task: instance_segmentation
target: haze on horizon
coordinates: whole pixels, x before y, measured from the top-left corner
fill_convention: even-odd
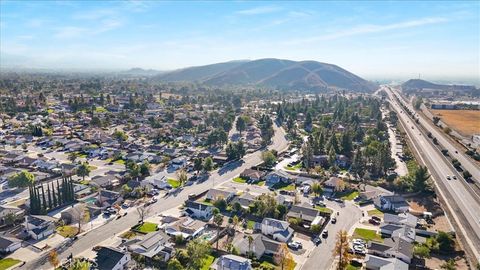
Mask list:
[[[278,58],[296,60],[312,60],[335,64],[363,77],[373,79],[401,79],[421,77],[425,79],[466,80],[480,84],[480,3],[476,1],[402,2],[257,2],[175,2],[129,1],[115,2],[101,1],[0,1],[0,67],[30,69],[123,70],[135,67],[160,70],[167,70],[241,59]]]

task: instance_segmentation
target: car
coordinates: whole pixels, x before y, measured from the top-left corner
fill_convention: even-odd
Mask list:
[[[191,200],[195,199],[197,195],[195,193],[191,193],[188,195],[188,199]]]
[[[335,224],[337,221],[336,217],[335,217],[331,219],[332,224]]]
[[[366,254],[365,249],[364,247],[357,246],[353,246],[353,249],[354,253],[364,255]]]
[[[297,241],[293,241],[291,242],[290,242],[287,244],[289,248],[290,247],[291,249],[298,250],[303,248],[303,247],[301,243]]]
[[[448,174],[446,177],[447,180],[451,180],[451,178]]]
[[[313,238],[312,241],[314,244],[318,246],[318,245],[322,243],[322,241],[320,237],[318,236],[317,236]]]
[[[457,180],[457,177],[456,176],[452,176],[453,179],[456,180]]]
[[[125,216],[129,213],[127,212],[123,212],[125,213],[121,216]]]
[[[327,238],[328,236],[328,231],[326,230],[322,232],[322,236],[323,238]]]
[[[369,218],[369,223],[373,225],[380,225],[380,222],[376,220],[371,218],[370,220]]]
[[[360,244],[365,245],[366,243],[366,241],[362,239],[353,239],[352,242],[354,244]]]
[[[381,222],[381,218],[377,216],[373,216],[370,218],[379,222]]]

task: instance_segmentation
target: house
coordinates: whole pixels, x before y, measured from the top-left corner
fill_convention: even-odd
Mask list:
[[[120,193],[112,191],[102,189],[98,197],[98,202],[101,207],[108,207],[116,204],[120,204],[122,202],[122,198],[120,194]]]
[[[302,220],[301,221],[302,224],[313,225],[318,225],[321,221],[322,223],[322,218],[320,217],[319,219],[319,210],[315,209],[308,205],[293,205],[287,214],[287,220],[291,218]]]
[[[92,181],[97,185],[103,188],[108,188],[117,186],[121,183],[115,175],[106,175],[104,176],[96,176],[92,178]]]
[[[102,270],[121,270],[126,269],[127,264],[130,262],[131,258],[130,253],[113,247],[101,247],[97,252],[95,259],[97,265],[97,269]]]
[[[264,218],[261,224],[261,228],[262,234],[267,235],[265,236],[270,236],[275,240],[282,242],[287,242],[292,238],[294,231],[289,227],[289,223],[285,221],[278,220],[271,218]]]
[[[25,221],[24,228],[28,235],[32,237],[33,239],[38,240],[42,239],[54,233],[55,229],[55,223],[56,219],[48,216],[36,215],[29,215],[25,217]]]
[[[262,180],[265,176],[265,172],[257,170],[249,169],[245,169],[240,175],[242,178],[256,182],[258,182]]]
[[[247,209],[248,209],[250,205],[254,202],[256,197],[247,192],[246,192],[242,194],[241,195],[234,198],[231,203],[233,206],[235,203],[239,203],[242,208]]]
[[[170,166],[175,169],[184,168],[185,168],[187,164],[187,160],[186,157],[179,157],[172,159],[170,162]]]
[[[86,211],[87,208],[83,207],[85,206],[81,204],[77,204],[72,207],[70,207],[60,213],[61,217],[61,221],[62,220],[66,223],[64,224],[69,224],[78,223],[79,221],[79,219],[82,215],[83,211]]]
[[[388,213],[384,213],[384,215],[383,222],[387,224],[406,225],[415,228],[418,222],[418,218],[413,215],[409,213],[401,213],[397,215]]]
[[[401,260],[409,264],[410,264],[413,257],[413,250],[414,244],[406,240],[401,237],[394,237],[390,238],[386,238],[383,243],[373,242],[374,241],[369,242],[368,247],[368,253],[374,255],[382,257],[391,258],[396,258]]]
[[[393,194],[393,193],[383,188],[369,185],[363,185],[361,188],[362,191],[360,192],[357,200],[363,202],[373,202],[374,199],[380,196],[394,195]]]
[[[319,166],[324,167],[328,165],[329,161],[329,156],[327,155],[313,155],[312,160],[314,166]]]
[[[7,217],[13,215],[14,218],[15,216],[15,219],[19,219],[22,218],[25,212],[25,211],[15,206],[4,205],[0,205],[0,224],[4,224],[5,221]]]
[[[133,254],[141,255],[147,258],[151,259],[156,256],[156,258],[161,258],[161,261],[166,262],[172,257],[175,251],[172,245],[169,241],[170,237],[162,231],[156,231],[144,235],[142,239],[136,239],[135,243],[129,245],[128,250]]]
[[[328,192],[331,193],[339,191],[343,191],[345,188],[345,184],[343,180],[340,178],[331,176],[328,180],[323,183],[324,188],[324,192]]]
[[[387,195],[385,196],[380,196],[374,199],[374,203],[376,207],[382,210],[387,211],[393,211],[398,213],[401,212],[405,212],[409,211],[409,206],[407,202],[404,198],[403,196],[397,195]]]
[[[221,198],[226,199],[224,200],[228,202],[232,200],[235,195],[235,193],[233,192],[214,188],[207,191],[206,198],[208,200],[213,201],[217,200]]]
[[[192,217],[201,219],[208,220],[212,217],[213,213],[213,206],[201,203],[195,201],[187,200],[185,203],[185,210],[186,214]]]
[[[231,254],[227,254],[229,255],[223,255],[216,259],[214,263],[213,263],[211,267],[212,269],[221,270],[250,270],[254,269],[252,268],[250,259],[249,259],[239,256]]]
[[[336,155],[336,159],[335,161],[337,166],[339,166],[341,168],[346,168],[350,165],[350,161],[348,157],[344,155]]]
[[[249,238],[245,235],[244,237],[233,242],[233,246],[238,250],[240,255],[246,255],[251,252],[252,252],[254,256],[258,259],[265,255],[272,255],[276,253],[279,249],[282,243],[271,239],[261,234],[251,234],[252,241],[250,245]]]
[[[0,253],[10,253],[20,248],[21,246],[21,241],[18,239],[10,237],[4,236],[0,236]]]
[[[369,270],[408,270],[410,266],[406,263],[398,259],[394,258],[384,258],[373,255],[367,254],[364,261],[366,265],[366,269]]]
[[[283,171],[277,170],[279,171],[275,171],[271,172],[265,176],[267,186],[272,186],[281,182],[284,183],[290,183],[293,181],[293,177],[289,174]]]
[[[171,236],[175,236],[179,235],[186,239],[192,239],[203,233],[206,228],[207,223],[199,220],[192,219],[188,217],[183,217],[172,223],[165,226],[165,232]]]

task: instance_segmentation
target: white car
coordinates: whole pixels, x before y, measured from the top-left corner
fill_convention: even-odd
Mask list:
[[[303,247],[301,243],[297,241],[292,241],[294,242],[290,242],[288,243],[288,247],[290,247],[292,249],[297,250],[302,248]]]
[[[451,180],[451,178],[448,174],[446,177],[447,180]]]
[[[355,246],[355,244],[358,245],[365,245],[366,243],[367,242],[362,239],[353,239],[352,242]]]

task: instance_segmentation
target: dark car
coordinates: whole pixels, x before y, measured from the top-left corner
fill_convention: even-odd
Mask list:
[[[326,230],[322,232],[322,236],[323,238],[327,238],[328,236],[328,231]]]
[[[334,225],[337,221],[336,217],[335,216],[334,218],[331,219],[331,221]]]
[[[381,218],[376,216],[373,216],[370,218],[379,222],[381,222]]]
[[[373,225],[379,225],[380,223],[380,222],[376,220],[371,218],[370,220],[369,218],[369,223]]]
[[[320,237],[318,236],[317,236],[313,238],[312,241],[314,244],[318,246],[318,245],[322,243],[322,241]]]

